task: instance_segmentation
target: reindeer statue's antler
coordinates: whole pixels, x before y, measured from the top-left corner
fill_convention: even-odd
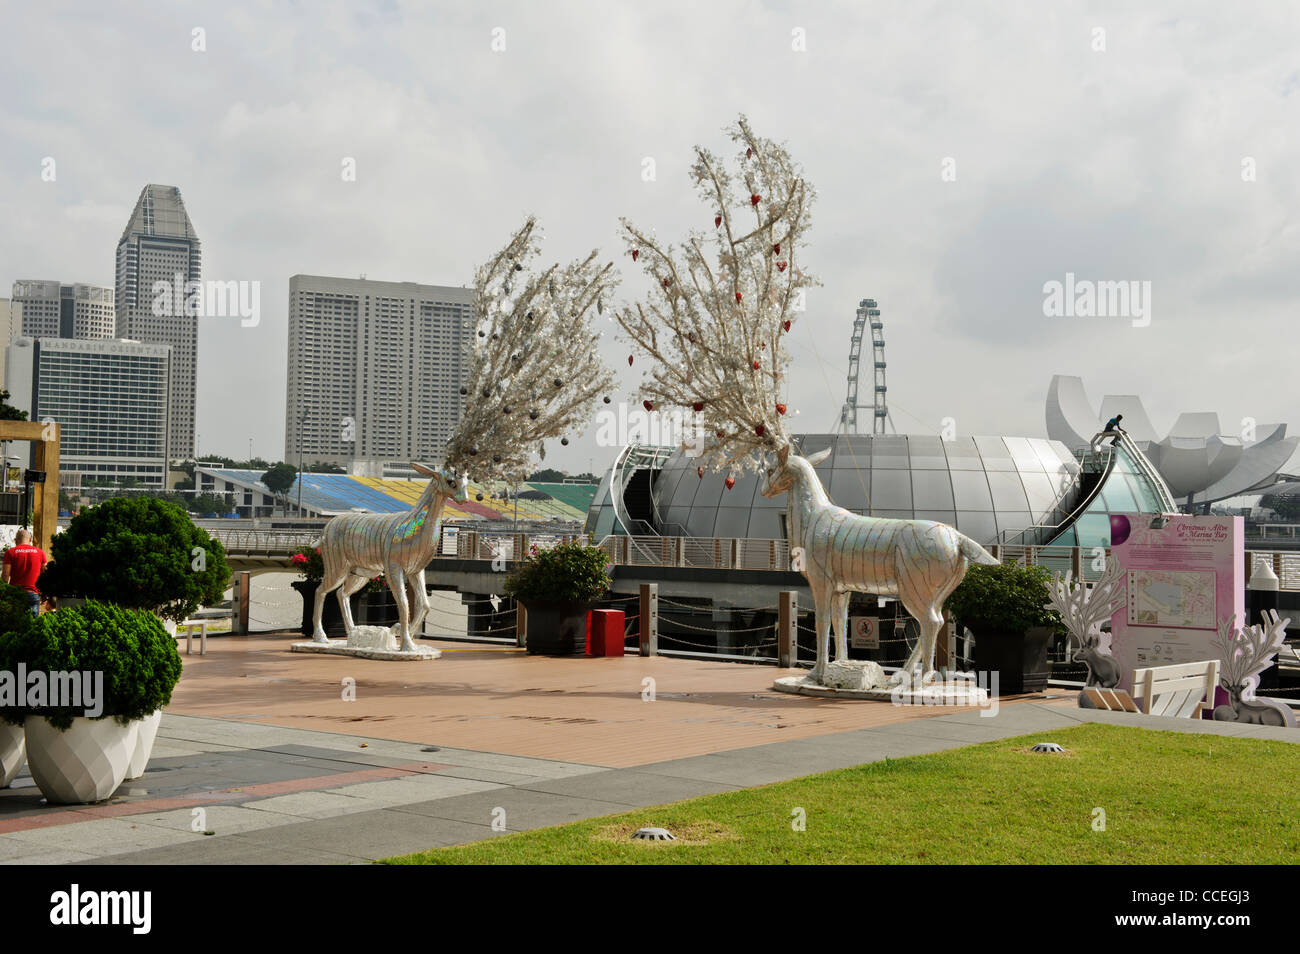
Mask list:
[[[526,478],[534,452],[544,458],[544,442],[580,428],[588,419],[594,399],[611,388],[614,376],[597,357],[598,333],[591,326],[591,311],[602,311],[617,281],[612,264],[598,265],[596,250],[583,260],[534,272],[529,264],[540,253],[534,217],[530,217],[503,249],[477,271],[475,287],[476,334],[466,350],[469,369],[463,394],[464,412],[446,450],[445,467],[481,481],[492,478],[515,484]]]
[[[1253,624],[1243,629],[1238,628],[1235,615],[1223,618],[1218,625],[1219,638],[1211,643],[1220,652],[1221,668],[1221,682],[1227,687],[1241,687],[1251,694],[1259,683],[1259,676],[1271,663],[1274,656],[1284,645],[1289,618],[1280,618],[1276,610],[1267,610],[1263,615],[1263,624]]]
[[[1074,581],[1071,571],[1063,575],[1059,571],[1054,573],[1049,589],[1049,606],[1057,611],[1079,650],[1084,649],[1093,630],[1100,632],[1100,627],[1125,605],[1127,594],[1126,577],[1114,557],[1107,557],[1105,568],[1100,578],[1089,588],[1084,580]],[[1098,648],[1104,651],[1108,647],[1100,646],[1100,635]]]
[[[635,347],[652,360],[640,389],[651,408],[692,410],[704,436],[702,461],[711,468],[757,469],[762,465],[752,451],[774,451],[791,444],[785,421],[785,371],[790,359],[784,342],[797,310],[802,310],[804,290],[818,281],[801,270],[798,262],[815,192],[782,145],[754,136],[744,115],[727,131],[738,148],[737,171],[731,173],[722,160],[698,145],[692,172],[713,224],[712,232],[693,230],[681,246],[664,245],[624,219],[622,233],[630,255],[654,282],[647,300],[618,311],[617,320]]]

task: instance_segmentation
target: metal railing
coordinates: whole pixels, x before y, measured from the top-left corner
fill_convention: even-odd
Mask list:
[[[637,567],[670,567],[788,572],[792,568],[788,541],[757,538],[711,538],[608,535],[594,543],[606,551],[614,565]],[[534,546],[541,549],[563,542],[586,539],[582,534],[531,533],[469,529],[462,525],[444,525],[434,559],[487,560],[517,560]],[[997,544],[987,547],[1000,561],[1041,566],[1053,571],[1070,572],[1089,581],[1101,576],[1110,548]],[[288,564],[289,556],[301,548],[317,544],[319,531],[253,530],[214,530],[211,535],[221,541],[229,557]],[[1247,552],[1247,576],[1255,564],[1267,560],[1278,577],[1282,591],[1300,592],[1300,550],[1251,550]]]

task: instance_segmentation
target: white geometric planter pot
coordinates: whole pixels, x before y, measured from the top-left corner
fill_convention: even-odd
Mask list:
[[[122,726],[112,717],[94,720],[82,717],[73,718],[71,727],[65,731],[56,730],[45,717],[29,716],[25,724],[27,759],[31,774],[47,801],[58,804],[92,803],[109,799],[124,779],[133,755],[138,732],[138,723]]]
[[[25,761],[25,732],[23,726],[14,726],[6,722],[0,721],[0,789],[9,786]]]
[[[137,737],[128,769],[124,780],[134,780],[142,777],[145,772],[159,728],[162,713],[161,709],[156,711],[151,715],[135,722],[137,729]]]

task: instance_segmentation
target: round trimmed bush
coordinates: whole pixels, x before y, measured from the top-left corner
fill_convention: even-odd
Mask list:
[[[52,559],[37,583],[41,593],[111,602],[126,607],[150,610],[180,623],[202,605],[210,605],[221,600],[231,575],[222,545],[194,523],[181,507],[160,499],[139,497],[110,499],[79,514],[51,543]]]
[[[13,633],[21,632],[27,629],[35,619],[30,609],[27,591],[22,588],[0,581],[0,637]]]
[[[81,606],[63,608],[37,617],[25,630],[0,636],[0,671],[16,673],[21,662],[29,672],[103,672],[102,718],[113,717],[122,725],[143,718],[166,706],[183,668],[175,642],[154,613],[89,600]],[[46,717],[55,728],[68,729],[74,717],[84,715],[84,708],[30,707],[0,709],[0,718],[17,726],[29,715]]]
[[[607,568],[610,561],[607,553],[601,548],[574,541],[543,549],[533,548],[508,577],[505,588],[508,594],[521,601],[544,600],[589,602],[603,595],[613,583]]]

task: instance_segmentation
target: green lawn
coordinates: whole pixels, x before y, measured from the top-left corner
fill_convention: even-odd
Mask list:
[[[528,832],[500,835],[487,841],[388,859],[391,864],[711,863],[738,864],[859,863],[1157,863],[1294,863],[1300,856],[1300,746],[1289,743],[1186,734],[1093,724],[1071,729],[976,745],[948,752],[885,761],[764,786]],[[680,837],[676,842],[633,842],[627,836],[641,826],[667,827]],[[1029,753],[1028,746],[1043,739],[1061,743],[1067,755]],[[1105,830],[1094,830],[1096,808],[1105,810]],[[806,829],[795,831],[796,809],[804,809]]]

